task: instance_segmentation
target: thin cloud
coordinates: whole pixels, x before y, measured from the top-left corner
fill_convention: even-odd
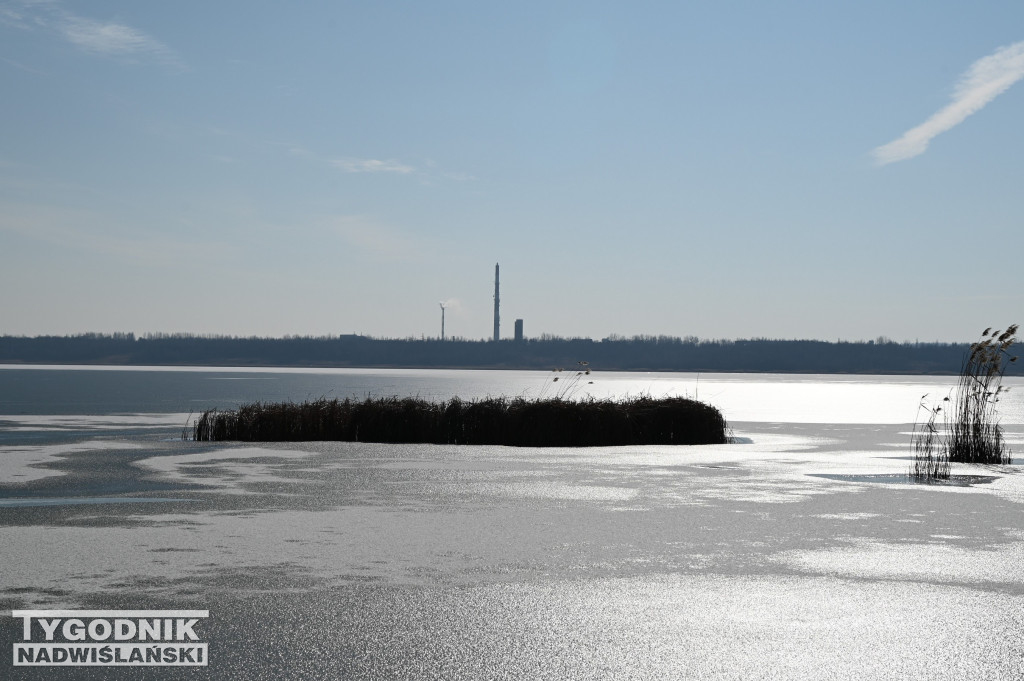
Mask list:
[[[909,159],[924,153],[934,137],[954,127],[983,108],[1024,76],[1024,40],[999,49],[992,54],[974,62],[955,87],[951,103],[933,115],[920,125],[909,130],[899,138],[872,151],[877,164],[883,165]]]
[[[415,168],[400,162],[393,160],[343,158],[332,160],[330,163],[334,166],[350,173],[386,173],[409,174],[415,172]]]
[[[0,6],[0,22],[12,26],[25,29],[29,28],[29,22],[23,9],[20,9],[22,3],[5,3]]]
[[[33,74],[43,76],[47,75],[45,72],[26,65],[17,61],[0,56],[0,60],[14,67]]]
[[[424,162],[431,172],[445,179],[461,182],[466,182],[476,180],[476,177],[468,173],[445,171],[440,169],[436,163],[432,159],[428,159]]]
[[[26,30],[41,29],[55,34],[84,51],[95,54],[124,57],[135,57],[144,56],[154,58],[167,64],[180,65],[180,60],[175,53],[158,40],[140,30],[121,23],[100,21],[77,15],[64,9],[56,2],[26,2],[7,3],[0,13],[0,22]]]
[[[82,17],[66,14],[60,21],[57,28],[66,39],[86,51],[115,55],[120,54],[161,53],[168,49],[159,42],[136,29],[122,24],[101,22]]]

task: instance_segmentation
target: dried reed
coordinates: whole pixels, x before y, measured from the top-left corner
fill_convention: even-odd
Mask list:
[[[247,404],[234,411],[209,410],[193,422],[192,440],[284,441],[329,440],[393,443],[484,444],[543,447],[556,446],[569,447],[656,444],[710,444],[726,442],[726,421],[716,408],[690,399],[676,397],[660,399],[641,397],[619,401],[586,399],[582,400],[499,398],[466,401],[456,398],[438,403],[413,398],[388,397],[356,401],[324,398],[306,403]]]
[[[981,341],[972,344],[963,362],[957,385],[952,396],[944,399],[951,407],[944,411],[940,405],[929,409],[929,419],[921,429],[915,428],[914,445],[914,461],[909,474],[918,480],[948,479],[950,475],[949,462],[983,464],[1012,464],[1011,453],[1006,445],[998,419],[997,408],[1000,398],[1009,389],[1001,384],[1007,367],[1018,360],[1008,352],[1015,342],[1018,325],[1014,324],[1002,332],[988,328],[983,332]],[[944,428],[940,431],[936,424],[938,413],[943,413]]]

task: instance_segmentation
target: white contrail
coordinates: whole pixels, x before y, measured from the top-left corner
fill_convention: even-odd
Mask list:
[[[896,140],[874,149],[872,153],[878,165],[883,165],[912,158],[923,153],[934,137],[952,128],[982,108],[1024,76],[1024,40],[998,49],[992,54],[974,62],[955,87],[952,102],[919,125],[909,130]]]

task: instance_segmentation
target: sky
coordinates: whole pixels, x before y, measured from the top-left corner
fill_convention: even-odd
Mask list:
[[[492,335],[494,263],[501,263],[502,336],[522,317],[527,336],[671,335],[722,338],[972,341],[986,328],[1024,321],[1020,266],[1024,235],[1024,3],[913,1],[541,2],[147,2],[0,0],[0,334],[27,335],[128,331],[272,336],[358,333],[381,337],[439,336],[443,301],[447,335],[476,339]]]

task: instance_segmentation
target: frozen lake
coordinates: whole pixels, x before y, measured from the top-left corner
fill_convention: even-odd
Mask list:
[[[954,383],[952,377],[917,377],[595,373],[576,384],[574,395],[690,395],[720,407],[733,429],[735,443],[721,446],[546,449],[327,443],[213,445],[179,440],[190,412],[247,401],[400,394],[428,397],[556,394],[574,375],[535,372],[323,370],[115,370],[0,367],[0,598],[5,609],[208,609],[209,678],[898,679],[1022,678],[1024,669],[1024,488],[1020,467],[954,467],[954,473],[979,476],[972,486],[907,483],[910,432],[922,394],[940,400]],[[1024,382],[1017,378],[1001,412],[1012,450],[1024,451]],[[18,678],[83,678],[84,669],[18,669]],[[168,678],[169,669],[118,670],[118,678]],[[5,651],[21,633],[17,621],[4,617]]]

